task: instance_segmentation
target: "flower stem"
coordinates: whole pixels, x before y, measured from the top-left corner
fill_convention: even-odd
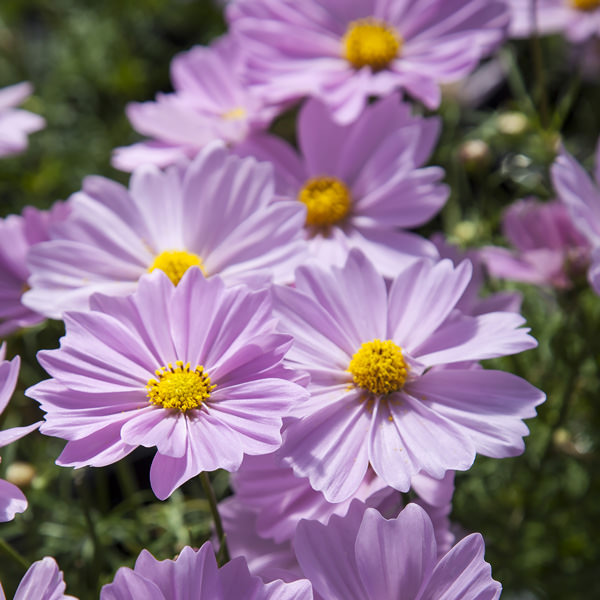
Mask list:
[[[219,549],[217,555],[217,561],[220,567],[231,559],[230,558],[226,540],[226,536],[218,510],[217,501],[208,474],[204,471],[200,473],[200,479],[204,492],[209,504],[219,542]]]
[[[0,551],[4,552],[7,555],[20,565],[26,570],[28,569],[30,565],[26,559],[18,552],[7,542],[0,537]]]
[[[531,15],[534,25],[532,34],[530,39],[533,63],[536,79],[537,96],[539,99],[540,121],[543,128],[547,129],[549,125],[549,105],[546,86],[546,80],[543,59],[542,49],[538,32],[537,15],[538,7],[538,0],[532,0],[531,7]]]

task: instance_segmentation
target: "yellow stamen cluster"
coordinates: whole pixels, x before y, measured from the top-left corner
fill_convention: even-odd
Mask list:
[[[172,250],[174,251],[165,251],[158,255],[148,270],[149,273],[156,269],[160,269],[167,275],[174,285],[177,285],[187,270],[193,266],[198,266],[206,276],[202,260],[196,255],[186,251]]]
[[[346,185],[340,180],[334,177],[323,176],[309,179],[299,193],[298,200],[304,203],[307,208],[306,225],[314,227],[326,227],[338,223],[348,214],[351,206],[351,194]]]
[[[240,120],[246,117],[247,113],[244,107],[239,106],[225,112],[221,114],[221,117],[226,120]]]
[[[397,57],[402,48],[403,40],[396,30],[383,21],[372,18],[367,18],[351,22],[348,27],[343,39],[344,56],[355,68],[359,69],[368,65],[374,72],[386,68],[393,59]]]
[[[572,7],[578,10],[585,11],[591,11],[600,7],[600,0],[571,0]]]
[[[347,370],[352,374],[355,385],[376,395],[385,395],[400,390],[406,381],[408,368],[403,356],[402,349],[391,340],[382,341],[378,339],[364,343],[353,356]]]
[[[183,361],[176,361],[174,368],[171,363],[155,371],[157,379],[151,378],[146,386],[149,402],[170,409],[177,409],[183,412],[198,408],[209,399],[211,393],[217,386],[212,384],[209,376],[204,370],[204,366],[198,365],[194,370],[190,370],[190,362],[183,364]]]

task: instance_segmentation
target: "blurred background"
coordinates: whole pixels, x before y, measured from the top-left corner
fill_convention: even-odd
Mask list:
[[[486,556],[508,599],[572,599],[600,597],[600,543],[600,452],[600,303],[583,276],[570,289],[561,291],[488,281],[487,292],[516,288],[524,294],[523,312],[540,348],[487,364],[519,374],[549,394],[536,419],[529,422],[531,431],[524,456],[501,460],[478,458],[472,470],[458,474],[453,513],[457,534],[479,530],[486,539]],[[128,176],[110,167],[111,149],[138,141],[123,112],[127,102],[151,100],[158,91],[170,91],[169,64],[174,55],[196,44],[205,44],[226,30],[220,7],[206,0],[152,0],[87,2],[80,0],[2,0],[0,7],[0,87],[28,79],[36,90],[22,107],[45,116],[47,128],[31,136],[28,152],[0,160],[0,217],[19,212],[28,204],[44,208],[78,190],[85,175],[101,174],[126,183]],[[572,66],[576,58],[566,42],[557,36],[537,41],[510,42],[466,84],[447,88],[441,112],[445,124],[439,146],[430,162],[444,166],[453,194],[442,214],[421,233],[427,235],[440,230],[462,248],[505,243],[499,231],[502,212],[512,201],[532,194],[545,200],[553,197],[548,170],[561,140],[589,169],[600,130],[600,75],[581,77]],[[148,470],[153,451],[140,450],[107,469],[64,470],[53,465],[64,443],[36,433],[2,450],[1,477],[23,486],[31,507],[12,522],[0,524],[0,535],[31,561],[52,554],[65,574],[68,592],[84,599],[97,597],[98,587],[112,579],[118,566],[131,565],[144,547],[160,558],[172,557],[185,545],[200,546],[210,531],[210,516],[198,481],[188,482],[166,502],[157,501],[148,486]],[[34,359],[38,348],[56,348],[63,325],[54,321],[13,336],[8,341],[8,355],[20,354],[24,360],[17,394],[0,421],[1,428],[29,423],[42,417],[34,403],[23,396],[23,390],[46,376]],[[4,556],[0,560],[0,580],[10,598],[23,572]],[[227,493],[227,474],[215,473],[213,482],[220,497]],[[291,131],[293,116],[278,122],[278,131]],[[543,62],[536,63],[536,47]]]

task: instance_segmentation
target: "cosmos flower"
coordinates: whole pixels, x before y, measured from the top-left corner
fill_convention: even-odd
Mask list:
[[[123,567],[118,570],[112,583],[103,586],[99,600],[181,600],[185,598],[198,598],[214,600],[313,600],[312,590],[308,581],[302,580],[291,583],[277,581],[266,585],[257,577],[250,574],[243,558],[237,558],[218,568],[210,542],[206,542],[199,550],[194,550],[186,545],[175,560],[157,561],[147,550],[143,550],[136,562],[134,569]]]
[[[29,280],[30,289],[23,297],[24,304],[34,311],[59,319],[65,310],[86,310],[91,293],[98,292],[116,295],[132,294],[141,275],[156,269],[164,270],[175,284],[190,266],[199,266],[208,278],[219,273],[228,284],[247,283],[260,287],[271,280],[288,282],[293,277],[293,268],[304,259],[305,243],[302,239],[303,209],[298,202],[273,202],[273,181],[271,166],[230,155],[220,143],[207,146],[185,170],[173,167],[162,173],[154,166],[139,167],[132,176],[129,191],[119,184],[100,177],[89,177],[84,180],[83,190],[69,198],[71,212],[67,220],[50,228],[51,240],[35,246],[29,253],[28,262],[32,275]]]
[[[356,119],[371,96],[385,96],[397,89],[403,90],[430,108],[438,108],[441,97],[439,84],[459,80],[472,71],[484,55],[489,54],[503,39],[510,15],[504,3],[493,0],[430,0],[426,2],[390,2],[386,0],[363,0],[341,3],[335,0],[306,0],[300,3],[293,0],[239,0],[228,7],[228,18],[233,31],[239,34],[247,59],[247,70],[250,83],[269,102],[289,101],[308,96],[317,97],[327,104],[337,122],[348,123]]]
[[[38,131],[45,127],[45,120],[40,116],[25,110],[15,108],[31,95],[33,89],[30,83],[22,82],[17,84],[0,89],[0,157],[16,154],[26,149],[28,142],[28,134]]]
[[[484,561],[484,544],[482,536],[476,533],[464,538],[442,557],[438,557],[432,523],[424,510],[411,502],[395,519],[387,520],[375,509],[367,509],[364,513],[358,504],[354,504],[346,517],[333,516],[327,525],[312,521],[303,521],[299,524],[295,544],[296,554],[304,574],[312,583],[316,598],[327,600],[454,600],[494,600],[500,596],[501,585],[491,577],[491,566]]]
[[[327,107],[318,101],[310,101],[301,109],[298,120],[299,153],[284,141],[271,135],[256,135],[239,149],[274,164],[276,194],[284,198],[297,200],[306,206],[305,234],[312,255],[322,264],[343,264],[351,247],[359,247],[387,277],[394,277],[400,269],[416,257],[438,257],[435,248],[424,238],[402,230],[422,225],[431,219],[443,206],[449,194],[447,186],[440,183],[445,171],[439,167],[422,167],[434,149],[441,125],[438,119],[412,116],[410,105],[400,102],[397,93],[366,108],[359,118],[350,125],[340,125],[333,121]]]
[[[329,502],[340,502],[356,492],[370,466],[390,486],[403,492],[409,489],[412,477],[420,472],[440,480],[447,470],[467,470],[478,453],[497,458],[518,455],[524,450],[523,435],[529,432],[521,419],[535,416],[535,406],[544,400],[544,394],[519,377],[501,371],[482,369],[440,368],[519,352],[537,345],[521,326],[525,322],[520,315],[503,311],[468,317],[455,308],[471,278],[471,264],[466,260],[454,269],[450,261],[418,261],[401,272],[388,290],[384,279],[360,252],[352,250],[344,268],[321,269],[313,265],[296,270],[296,288],[274,287],[275,311],[281,320],[281,329],[295,338],[287,359],[290,366],[310,373],[310,400],[295,407],[291,415],[299,419],[286,427],[281,456],[297,476],[308,477],[313,488],[322,492]]]
[[[514,250],[497,247],[485,247],[479,252],[490,274],[495,277],[541,285],[548,285],[560,288],[569,287],[578,275],[585,272],[589,259],[590,245],[574,226],[565,205],[558,201],[542,203],[530,197],[513,203],[504,214],[502,227],[504,236],[509,240]]]
[[[588,279],[595,292],[600,295],[600,141],[596,151],[596,159],[593,180],[579,163],[563,147],[551,168],[552,181],[559,199],[567,208],[574,225],[591,246],[592,251],[588,273]]]
[[[24,575],[15,593],[13,600],[77,600],[75,597],[63,594],[66,586],[63,577],[63,573],[59,569],[54,558],[49,557],[45,557],[41,560],[34,562]],[[6,600],[1,584],[0,585],[0,600]]]
[[[535,10],[532,2],[520,0],[507,0],[512,14],[510,29],[510,36],[517,38],[530,37],[535,30],[542,35],[563,32],[571,42],[582,42],[600,34],[600,0],[536,0]]]
[[[161,270],[144,277],[133,295],[126,297],[93,296],[90,311],[65,313],[66,334],[59,349],[38,353],[38,361],[52,377],[28,389],[27,394],[38,401],[47,413],[42,433],[69,440],[57,462],[60,466],[102,466],[119,461],[139,445],[158,448],[149,473],[152,489],[160,500],[166,498],[180,485],[198,473],[222,468],[232,472],[240,466],[244,454],[255,455],[275,451],[280,445],[282,420],[292,404],[306,400],[306,389],[292,382],[297,376],[282,366],[282,358],[292,342],[289,336],[276,333],[268,290],[252,291],[244,285],[227,288],[219,277],[205,279],[199,268],[191,268],[176,287]]]
[[[20,357],[16,356],[10,361],[5,360],[6,342],[0,346],[0,414],[5,410],[12,396],[16,386],[20,367]],[[24,512],[27,507],[27,500],[19,488],[5,480],[0,479],[0,522],[10,521],[14,518],[16,513]],[[0,432],[0,448],[20,439],[39,427],[42,422],[37,422],[27,426],[10,428]]]
[[[48,229],[52,224],[64,220],[68,213],[68,206],[64,203],[56,203],[50,211],[41,211],[31,206],[24,208],[22,216],[12,215],[0,220],[0,336],[5,336],[23,327],[29,327],[42,321],[44,317],[24,306],[21,301],[23,293],[28,289],[27,280],[30,274],[26,264],[26,257],[32,245],[48,240]]]
[[[192,158],[212,140],[221,140],[234,146],[254,131],[265,129],[278,111],[274,106],[266,106],[241,79],[242,50],[231,35],[220,38],[209,47],[197,46],[175,57],[171,65],[171,76],[175,93],[158,94],[154,102],[132,103],[127,106],[127,116],[136,130],[153,139],[115,150],[112,163],[117,168],[128,171],[147,163],[163,167],[180,161],[184,158]]]

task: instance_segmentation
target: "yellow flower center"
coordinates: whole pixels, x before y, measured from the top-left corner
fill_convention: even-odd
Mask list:
[[[198,266],[206,276],[206,273],[202,261],[198,255],[184,251],[165,251],[158,255],[148,270],[149,273],[156,269],[160,269],[167,275],[174,285],[177,285],[187,270],[193,266]]]
[[[226,120],[240,120],[246,117],[247,113],[245,107],[238,106],[221,114],[221,117]]]
[[[571,0],[571,4],[573,8],[583,11],[591,11],[599,7],[600,7],[600,0]]]
[[[353,377],[354,384],[376,395],[383,395],[400,390],[404,386],[409,368],[405,361],[400,347],[390,340],[382,341],[377,338],[372,341],[363,343],[359,349],[353,356],[348,368]]]
[[[396,30],[384,22],[373,18],[367,18],[351,22],[343,38],[344,56],[357,70],[368,65],[374,72],[383,69],[401,52],[403,40]]]
[[[332,225],[340,221],[348,214],[351,204],[351,193],[342,181],[334,177],[323,176],[309,179],[298,195],[298,199],[307,206],[306,226],[324,227]]]
[[[211,392],[215,389],[216,385],[211,385],[211,381],[203,366],[199,365],[192,372],[189,362],[185,364],[181,361],[176,361],[174,368],[170,362],[167,366],[156,370],[157,379],[150,379],[146,387],[149,401],[164,408],[177,409],[183,412],[201,407],[202,403],[208,400]]]

